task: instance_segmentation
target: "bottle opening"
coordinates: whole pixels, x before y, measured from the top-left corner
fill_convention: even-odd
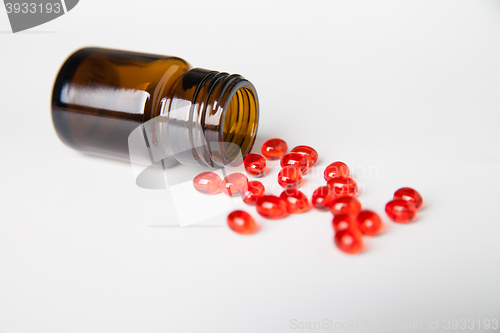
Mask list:
[[[258,120],[258,104],[255,92],[249,87],[242,87],[235,92],[229,102],[222,120],[223,124],[222,139],[226,156],[230,162],[237,162],[251,151],[256,136]]]
[[[213,168],[220,168],[229,165],[236,166],[240,164],[245,156],[251,151],[257,134],[259,115],[258,97],[254,85],[240,75],[217,72],[199,68],[195,68],[184,74],[178,84],[173,95],[168,104],[168,124],[169,150],[181,164],[196,164]]]

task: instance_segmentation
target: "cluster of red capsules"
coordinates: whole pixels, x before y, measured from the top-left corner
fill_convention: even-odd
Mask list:
[[[302,175],[310,170],[316,163],[318,159],[318,153],[311,147],[303,145],[294,148],[287,154],[288,146],[285,141],[276,138],[266,141],[263,145],[261,151],[262,155],[251,153],[244,158],[244,166],[247,173],[255,177],[263,177],[266,173],[266,160],[280,160],[281,169],[278,175],[278,184],[285,189],[280,196],[266,195],[264,185],[258,181],[249,181],[246,176],[238,172],[230,174],[223,180],[215,172],[204,172],[196,176],[193,181],[194,187],[199,191],[206,194],[216,194],[222,192],[230,196],[241,196],[245,204],[256,205],[256,209],[259,214],[269,219],[281,219],[292,213],[304,213],[313,207],[322,210],[330,210],[334,215],[332,225],[335,232],[334,241],[337,247],[345,253],[356,254],[363,250],[363,236],[373,236],[378,234],[382,227],[382,222],[378,214],[370,210],[363,210],[360,201],[355,197],[358,192],[357,183],[349,176],[350,170],[346,164],[340,161],[334,162],[327,166],[324,171],[324,177],[327,182],[326,186],[321,186],[314,191],[310,202],[305,194],[297,189],[302,181]],[[400,223],[407,223],[414,219],[417,211],[422,205],[422,198],[418,192],[410,188],[401,188],[395,192],[394,199],[387,204],[385,209],[388,216],[394,221]],[[246,235],[255,233],[259,228],[250,214],[241,210],[236,210],[229,214],[227,221],[229,227],[235,232]]]

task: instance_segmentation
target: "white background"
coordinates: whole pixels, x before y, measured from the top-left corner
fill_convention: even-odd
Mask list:
[[[431,321],[444,331],[445,319],[474,319],[477,332],[479,320],[500,318],[500,308],[499,127],[500,119],[500,1],[120,1],[82,0],[71,12],[51,22],[22,33],[11,34],[5,10],[0,7],[0,159],[0,332],[268,332],[313,331],[299,328],[298,323],[317,322],[351,323],[359,319],[394,324],[421,322],[426,332]],[[257,235],[242,237],[223,227],[203,228],[165,227],[177,223],[171,198],[163,191],[137,188],[129,164],[85,156],[63,145],[54,132],[50,114],[52,84],[62,62],[73,51],[84,46],[97,46],[179,56],[200,67],[242,74],[256,85],[262,107],[257,146],[270,137],[282,137],[292,147],[303,143],[315,147],[321,156],[316,173],[337,159],[350,165],[356,180],[366,189],[359,198],[364,206],[380,213],[387,227],[385,233],[366,240],[367,250],[359,256],[344,255],[332,244],[331,213],[315,211],[277,221],[261,219],[252,207],[248,208],[263,228]],[[397,188],[410,185],[422,193],[426,205],[415,222],[404,226],[389,221],[382,209]],[[366,326],[350,326],[352,331],[363,331]],[[370,167],[377,172],[361,174]],[[391,331],[373,328],[373,332]]]

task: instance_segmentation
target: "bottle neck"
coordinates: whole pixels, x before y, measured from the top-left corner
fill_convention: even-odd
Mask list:
[[[257,133],[259,114],[259,107],[257,93],[252,83],[239,75],[206,70],[199,68],[194,68],[182,75],[177,81],[170,98],[163,98],[160,114],[163,125],[162,136],[167,144],[169,152],[176,160],[183,164],[194,164],[216,168],[220,168],[229,165],[238,165],[251,150]]]

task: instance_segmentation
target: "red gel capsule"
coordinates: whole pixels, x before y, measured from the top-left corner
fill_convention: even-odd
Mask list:
[[[400,199],[396,199],[386,203],[385,210],[389,218],[395,222],[405,224],[415,219],[417,209],[411,202],[404,200]]]
[[[217,174],[213,172],[202,172],[196,176],[193,180],[193,185],[196,190],[202,193],[207,194],[216,194],[222,192],[222,181],[221,177]]]
[[[288,146],[285,141],[282,140],[277,138],[274,138],[269,140],[264,143],[261,149],[261,152],[264,157],[269,160],[279,160],[286,152],[288,148]]]
[[[382,222],[378,214],[372,211],[367,210],[363,210],[358,214],[356,218],[359,226],[359,230],[366,236],[373,236],[377,235],[380,231],[382,226]]]
[[[333,200],[330,206],[330,210],[331,210],[333,214],[340,214],[355,215],[359,213],[361,209],[361,204],[357,198],[349,196],[341,196]]]
[[[336,232],[347,229],[358,229],[358,225],[357,221],[352,215],[342,214],[335,214],[332,223],[333,228]]]
[[[394,194],[393,200],[394,199],[401,199],[413,203],[417,210],[421,208],[423,203],[423,200],[421,195],[415,190],[411,188],[405,187],[397,190]]]
[[[294,148],[290,151],[293,152],[298,153],[302,155],[307,158],[309,163],[309,167],[310,167],[316,164],[318,159],[318,153],[312,147],[304,145],[302,145]]]
[[[311,205],[306,195],[305,195],[300,191],[296,189],[287,189],[281,193],[280,198],[286,201],[287,207],[289,213],[302,213],[308,211],[311,207]]]
[[[244,160],[244,165],[246,172],[255,177],[260,177],[264,175],[266,170],[266,162],[265,158],[258,154],[255,154],[251,153],[246,156]]]
[[[286,201],[276,196],[272,195],[265,195],[259,199],[256,204],[256,208],[258,213],[263,216],[270,219],[280,219],[285,217],[289,214]]]
[[[294,166],[299,168],[302,173],[306,173],[308,171],[309,165],[307,158],[302,155],[298,153],[291,152],[284,155],[281,159],[280,164],[282,168],[286,167],[287,166]]]
[[[335,197],[331,192],[330,188],[326,186],[323,186],[318,188],[313,192],[311,200],[313,207],[314,207],[321,210],[325,210],[329,209],[329,205],[332,203],[335,198]]]
[[[341,196],[345,195],[352,196],[356,195],[358,190],[357,183],[351,178],[347,176],[336,176],[327,181],[327,185],[333,192],[335,196]]]
[[[299,187],[302,181],[302,173],[299,168],[298,168],[294,166],[289,166],[285,167],[281,170],[280,171],[278,175],[278,183],[284,188],[294,188]]]
[[[243,200],[246,204],[252,205],[256,203],[258,199],[265,195],[265,188],[263,184],[261,182],[257,181],[250,181],[247,186],[247,190],[242,194]]]
[[[335,243],[338,248],[345,253],[350,254],[357,254],[361,252],[363,248],[363,244],[362,235],[359,230],[353,229],[348,228],[335,233],[334,240]]]
[[[255,222],[251,215],[244,211],[238,210],[229,214],[227,218],[227,223],[230,228],[235,232],[243,235],[247,235],[252,234],[258,231],[259,227]]]
[[[325,168],[324,175],[325,180],[327,181],[334,177],[338,177],[340,176],[344,177],[349,176],[350,170],[348,166],[344,163],[339,161],[332,163]]]
[[[240,173],[234,173],[227,175],[223,182],[223,192],[229,196],[236,197],[241,195],[247,191],[248,178],[246,176]]]

